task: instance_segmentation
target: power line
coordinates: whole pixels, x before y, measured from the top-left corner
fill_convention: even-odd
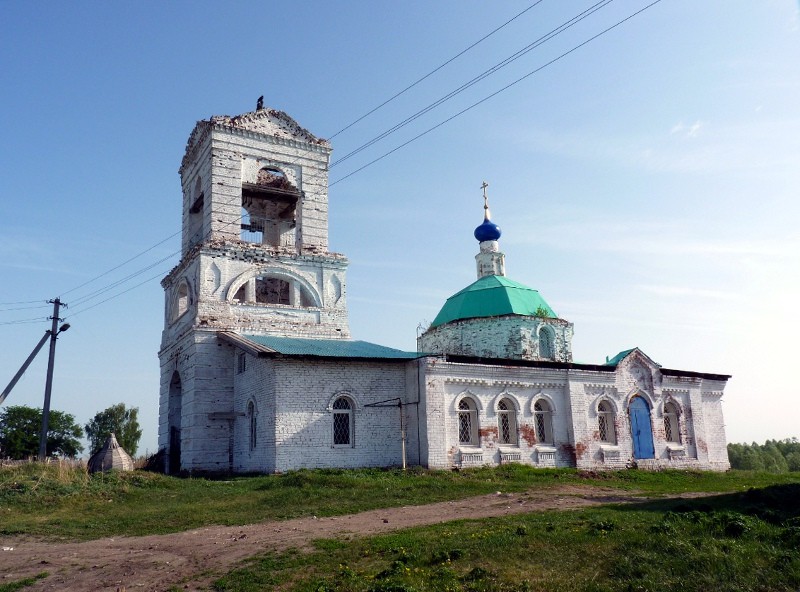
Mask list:
[[[389,131],[385,132],[350,154],[331,164],[329,168],[371,145],[438,105],[548,40],[607,5],[614,0],[604,0],[594,5],[493,67],[456,90],[435,102],[425,109]],[[529,73],[451,116],[375,159],[329,184],[332,186],[354,175],[481,104],[563,58],[661,1],[657,0],[646,6]],[[138,270],[119,280],[77,299],[74,304],[79,310],[71,316],[80,314],[122,295],[163,275],[163,272],[81,310],[80,306],[129,281],[181,252],[178,250],[163,258]],[[183,230],[176,232],[123,262],[62,294],[68,294],[88,285],[126,265],[181,233]],[[375,110],[402,94],[517,18],[544,0],[540,0],[485,36],[475,43],[379,106]],[[40,322],[43,317],[4,322],[0,325]],[[244,218],[243,214],[235,220],[224,223],[222,227],[238,223]],[[337,135],[373,112],[373,110],[335,134]],[[40,300],[5,304],[31,304]],[[210,229],[203,238],[204,242],[210,234]]]
[[[333,162],[329,167],[332,168],[345,161],[405,126],[503,68],[535,49],[606,6],[615,0],[602,0],[577,15],[566,21],[554,29],[460,86],[402,121]]]
[[[380,104],[341,129],[329,137],[329,141],[353,126],[416,86],[478,45],[542,2],[544,0],[538,0],[478,40],[414,82],[392,96]]]
[[[38,300],[26,301],[6,302],[0,303],[0,306],[7,306],[25,304],[32,304],[45,302],[44,301],[40,299]],[[45,305],[48,306],[50,305]]]
[[[157,274],[144,280],[141,282],[105,299],[71,314],[68,318],[76,316],[94,308],[100,305],[116,298],[141,286],[164,275],[168,270],[162,270]]]
[[[41,308],[45,308],[45,307],[49,308],[49,304],[37,304],[39,305],[26,306],[7,308],[0,308],[0,312],[7,312],[23,310],[29,310]]]
[[[97,297],[113,289],[142,274],[156,266],[173,257],[181,251],[170,253],[170,254],[140,269],[117,281],[107,285],[81,298],[76,299],[73,303],[73,306],[78,306],[96,298]]]
[[[123,262],[91,279],[73,288],[62,293],[62,295],[66,295],[94,282],[99,279],[113,272],[159,246],[181,233],[182,229],[169,236]]]
[[[48,320],[48,317],[35,317],[33,318],[0,322],[0,325],[10,325],[21,324],[38,323],[44,320]]]
[[[335,136],[339,134],[378,109],[406,92],[494,34],[542,2],[544,0],[538,0],[493,30],[483,37],[401,91],[371,111],[333,135]],[[106,285],[86,295],[73,300],[73,305],[78,306],[90,301],[138,276],[174,255],[179,254],[180,250],[143,268],[138,270],[119,280]],[[89,285],[106,276],[144,255],[182,232],[178,231],[119,264],[88,280],[62,293],[64,295],[69,294]],[[235,220],[223,224],[222,227],[239,223],[245,216],[241,215]],[[211,228],[202,239],[206,240],[211,232]],[[379,140],[382,136],[373,140],[369,145]]]
[[[431,132],[501,93],[556,62],[633,18],[661,1],[655,0],[646,6],[569,50],[493,93],[474,103],[421,133],[346,175],[328,185],[332,186],[354,175]]]

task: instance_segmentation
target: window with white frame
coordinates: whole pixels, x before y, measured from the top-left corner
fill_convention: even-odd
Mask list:
[[[334,402],[332,407],[333,417],[333,442],[334,446],[353,446],[354,438],[353,406],[350,400],[346,397],[339,397]]]
[[[513,445],[517,445],[517,427],[516,408],[509,399],[505,398],[498,403],[498,431],[500,444]]]
[[[249,427],[249,448],[252,452],[256,447],[257,441],[257,422],[254,402],[249,400],[247,407],[247,415]]]
[[[598,419],[599,437],[601,442],[612,444],[616,444],[617,442],[615,423],[615,416],[612,405],[607,401],[601,401],[598,406]]]
[[[458,428],[459,444],[476,446],[478,443],[478,432],[477,409],[475,402],[470,399],[465,397],[458,403]]]
[[[664,421],[665,437],[668,442],[677,443],[681,442],[679,427],[679,417],[677,407],[673,402],[666,402],[664,408],[663,417]]]
[[[552,409],[549,403],[543,399],[539,399],[534,404],[534,413],[537,439],[539,443],[546,444],[553,444],[554,440],[553,436],[552,419]]]

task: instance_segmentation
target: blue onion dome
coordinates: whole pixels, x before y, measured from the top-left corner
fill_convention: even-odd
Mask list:
[[[487,209],[487,214],[482,224],[477,227],[474,232],[474,236],[479,242],[490,241],[495,241],[499,239],[501,235],[501,231],[500,227],[492,222],[489,218]]]

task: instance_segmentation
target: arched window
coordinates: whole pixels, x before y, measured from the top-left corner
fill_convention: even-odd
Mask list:
[[[546,327],[542,327],[539,332],[539,354],[541,358],[550,359],[554,359],[554,351],[553,336],[550,330]]]
[[[333,442],[334,446],[353,446],[354,425],[353,418],[353,408],[350,400],[346,397],[339,397],[334,402],[332,407],[333,411]]]
[[[552,424],[552,409],[547,401],[540,399],[535,402],[534,407],[534,411],[536,430],[536,434],[538,442],[544,444],[551,444],[554,442]]]
[[[181,317],[181,316],[187,312],[189,305],[189,289],[186,281],[182,280],[177,289],[176,298],[174,304],[172,319],[174,321]]]
[[[477,409],[475,402],[468,398],[463,398],[458,405],[458,416],[459,444],[465,445],[478,446],[478,432]]]
[[[512,402],[507,399],[502,399],[498,404],[498,420],[499,440],[500,444],[517,445],[517,427],[516,410]]]
[[[667,402],[664,406],[664,410],[663,417],[664,421],[665,437],[668,442],[681,443],[679,427],[679,416],[676,405],[672,402]]]
[[[606,401],[602,401],[598,406],[598,424],[600,441],[605,443],[616,444],[617,442],[614,411],[610,403]]]
[[[247,407],[247,415],[249,426],[249,450],[255,450],[257,442],[257,421],[254,402],[249,400]]]

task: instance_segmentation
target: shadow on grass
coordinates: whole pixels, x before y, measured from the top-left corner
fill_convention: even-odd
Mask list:
[[[780,525],[791,523],[800,527],[800,484],[783,484],[751,489],[741,492],[711,496],[695,499],[670,499],[624,504],[614,508],[620,512],[643,511],[685,513],[695,512],[706,513],[731,512],[756,517],[771,524]]]

